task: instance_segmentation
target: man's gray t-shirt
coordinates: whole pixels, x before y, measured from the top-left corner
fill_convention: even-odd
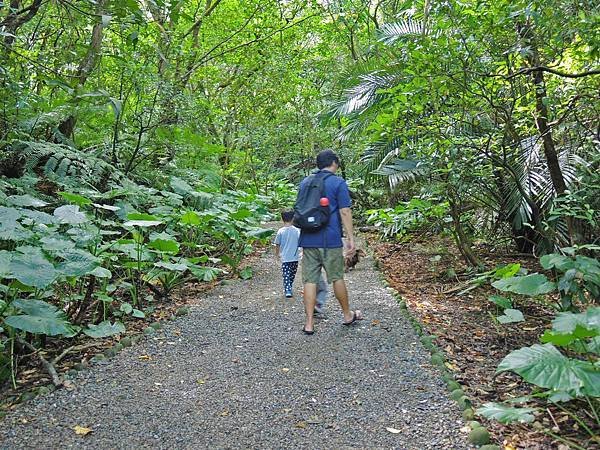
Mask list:
[[[298,245],[300,233],[299,229],[293,226],[286,226],[279,229],[275,238],[274,243],[280,246],[280,254],[282,262],[293,262],[299,260],[299,252]]]

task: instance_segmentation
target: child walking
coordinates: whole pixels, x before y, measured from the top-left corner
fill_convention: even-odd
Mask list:
[[[283,210],[281,216],[284,226],[279,229],[274,241],[275,246],[275,254],[277,258],[281,260],[284,292],[286,298],[293,298],[293,293],[292,288],[294,279],[298,269],[299,253],[298,243],[300,234],[300,230],[292,225],[294,212],[291,210]]]

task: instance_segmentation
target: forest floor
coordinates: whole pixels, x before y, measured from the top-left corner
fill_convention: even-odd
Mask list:
[[[352,307],[362,310],[366,318],[350,327],[343,326],[339,305],[330,299],[325,316],[316,322],[314,336],[303,335],[303,307],[298,294],[294,300],[283,299],[279,268],[270,251],[264,248],[254,262],[254,278],[229,282],[206,292],[196,292],[192,284],[178,294],[191,299],[190,314],[172,321],[134,346],[126,348],[111,359],[97,363],[71,377],[66,387],[14,407],[0,424],[0,448],[328,448],[467,449],[465,429],[458,406],[450,397],[437,369],[430,365],[428,355],[390,290],[384,287],[370,257],[362,260],[348,278]]]
[[[399,293],[406,302],[410,314],[421,322],[428,333],[436,336],[434,343],[446,353],[447,365],[476,408],[487,402],[502,401],[530,394],[533,388],[511,372],[495,376],[497,365],[510,351],[537,343],[556,312],[550,306],[531,301],[522,301],[516,305],[525,315],[525,322],[499,326],[491,317],[500,314],[488,297],[497,293],[488,283],[464,293],[474,275],[466,272],[464,263],[451,239],[432,236],[411,237],[406,243],[388,243],[379,241],[376,235],[371,235],[368,240],[390,285]],[[571,448],[541,431],[542,427],[579,444],[581,448],[600,449],[600,442],[589,441],[575,422],[562,410],[552,406],[537,417],[538,428],[522,425],[504,426],[497,422],[488,422],[478,417],[491,432],[496,442],[503,444],[505,449],[525,449],[529,450],[550,449],[565,450]],[[538,271],[536,260],[522,255],[512,255],[504,251],[479,247],[476,252],[489,269],[503,264],[518,263],[531,271]]]

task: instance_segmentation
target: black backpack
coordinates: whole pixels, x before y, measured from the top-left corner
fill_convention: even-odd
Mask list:
[[[325,196],[325,181],[328,177],[334,175],[330,172],[326,171],[321,171],[309,176],[307,181],[299,192],[297,198],[294,208],[293,224],[298,228],[306,232],[314,232],[320,230],[326,226],[329,221],[330,215],[330,211],[329,206],[320,206],[320,199]]]

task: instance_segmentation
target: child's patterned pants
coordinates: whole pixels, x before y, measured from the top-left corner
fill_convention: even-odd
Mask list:
[[[298,268],[298,264],[297,260],[292,262],[286,262],[282,263],[283,284],[284,288],[284,292],[287,294],[292,294],[292,287]]]

